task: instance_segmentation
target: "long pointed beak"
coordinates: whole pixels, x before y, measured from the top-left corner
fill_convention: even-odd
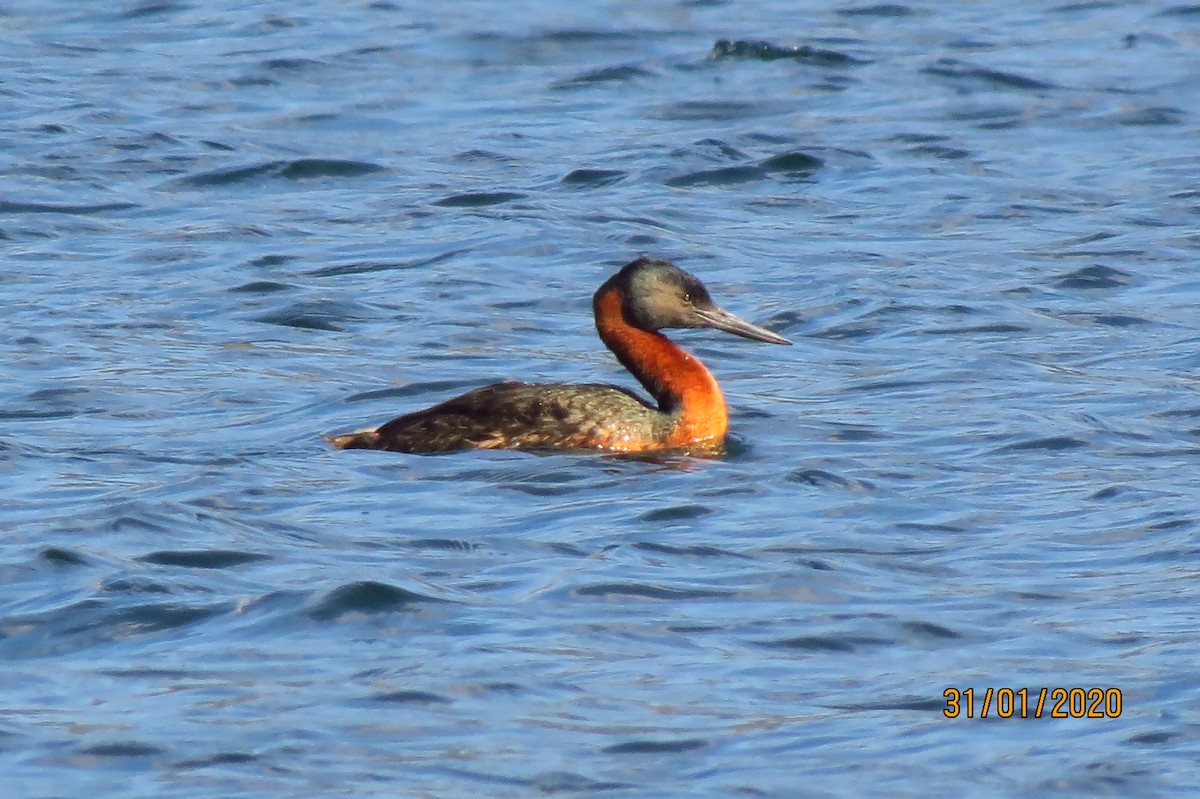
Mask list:
[[[706,326],[746,338],[768,343],[790,345],[792,342],[767,329],[757,326],[719,308],[714,307],[706,309],[697,308],[693,311],[696,317]]]

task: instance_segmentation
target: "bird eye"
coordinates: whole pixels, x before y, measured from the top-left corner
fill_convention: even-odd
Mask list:
[[[685,292],[683,296],[684,301],[688,303],[692,303],[692,296],[690,292]]]

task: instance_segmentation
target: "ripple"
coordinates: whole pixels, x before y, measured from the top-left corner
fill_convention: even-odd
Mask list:
[[[164,750],[154,745],[133,741],[128,742],[121,742],[105,743],[89,746],[80,750],[81,754],[94,757],[114,758],[145,757],[163,754]]]
[[[149,553],[136,559],[142,562],[160,565],[177,566],[200,569],[223,569],[271,559],[269,555],[231,550],[170,551],[166,550]]]
[[[608,169],[576,169],[566,175],[561,180],[562,184],[576,188],[598,188],[618,182],[628,176],[625,171]]]
[[[705,739],[685,738],[687,739],[663,740],[636,740],[604,747],[601,751],[607,754],[649,754],[678,753],[697,750],[708,747],[712,744]]]
[[[639,79],[655,77],[654,73],[636,66],[619,66],[615,67],[607,67],[591,70],[564,81],[554,84],[552,88],[558,90],[567,90],[583,88],[606,83],[616,83],[625,84]]]
[[[732,596],[735,592],[709,589],[684,589],[638,583],[599,583],[575,588],[572,592],[573,596],[602,598],[625,597],[659,600],[681,600],[721,598]]]
[[[805,45],[790,47],[783,47],[764,41],[737,40],[733,41],[723,39],[715,41],[709,57],[719,59],[733,59],[762,61],[791,60],[801,63],[826,67],[843,67],[869,63],[839,51],[820,49]]]
[[[524,193],[499,191],[497,192],[470,192],[452,195],[434,201],[434,205],[443,207],[462,208],[484,207],[501,204],[524,198]]]
[[[889,644],[894,642],[878,638],[845,634],[836,636],[822,635],[808,635],[789,637],[776,640],[758,642],[761,646],[816,652],[836,652],[843,653],[852,652],[865,648],[871,648]]]
[[[895,18],[927,14],[923,8],[919,10],[907,5],[882,3],[871,5],[835,9],[834,13],[841,16]]]
[[[264,294],[295,290],[295,287],[285,284],[273,281],[252,281],[233,288],[229,289],[230,292],[239,293]]]
[[[1061,288],[1084,289],[1105,289],[1118,288],[1130,285],[1132,276],[1128,273],[1111,267],[1100,265],[1092,265],[1060,276],[1054,284]]]
[[[260,759],[257,755],[243,752],[220,752],[205,758],[190,760],[179,761],[173,764],[174,767],[183,770],[198,769],[219,766],[243,764],[256,762]]]
[[[306,180],[330,177],[354,177],[386,171],[385,167],[372,163],[354,160],[303,158],[287,162],[277,172],[279,177],[291,180]]]
[[[729,186],[761,180],[767,176],[766,171],[758,166],[743,165],[696,171],[665,180],[666,185],[678,188],[696,186]]]
[[[310,276],[317,277],[326,277],[359,274],[368,274],[378,272],[414,269],[435,265],[452,259],[469,251],[465,249],[453,249],[431,256],[397,261],[385,260],[381,261],[373,260],[357,261],[323,267],[311,270],[305,273]]]
[[[140,207],[137,203],[127,202],[119,202],[92,204],[65,204],[20,202],[0,200],[0,213],[18,214],[31,213],[63,214],[70,215],[93,215],[116,211],[126,210]]]
[[[11,616],[0,622],[0,637],[9,657],[29,658],[69,652],[108,642],[168,632],[176,632],[229,612],[235,605],[230,601],[205,605],[140,601],[146,593],[171,593],[166,587],[147,582],[137,586],[131,581],[112,580],[103,587],[104,592],[121,596],[123,600],[138,599],[138,604],[115,605],[111,599],[87,599],[45,612],[26,616]]]
[[[632,788],[630,784],[617,782],[593,780],[582,775],[570,772],[545,772],[535,776],[531,781],[532,787],[540,793],[550,795],[566,793],[571,794],[588,794]]]
[[[1052,436],[1054,437],[1038,438],[1016,443],[1003,447],[998,451],[1061,451],[1088,447],[1088,442],[1080,439],[1068,436]]]
[[[648,511],[638,516],[639,521],[654,523],[664,523],[694,520],[715,512],[713,508],[704,505],[694,504],[685,504]]]
[[[369,317],[359,311],[362,306],[352,303],[319,300],[294,303],[278,310],[256,317],[255,321],[263,323],[306,330],[335,332],[343,330],[345,325],[351,322],[364,320]]]
[[[383,166],[362,161],[334,159],[302,158],[289,161],[277,160],[220,169],[183,177],[170,181],[166,186],[181,188],[217,188],[258,181],[264,178],[277,178],[294,181],[300,181],[324,178],[337,178],[356,177],[386,171]]]
[[[740,553],[733,552],[710,546],[702,545],[676,546],[667,545],[654,542],[639,541],[633,544],[635,549],[659,554],[694,557],[709,557],[722,558],[726,557],[741,558],[748,557]]]
[[[414,690],[399,690],[374,694],[369,697],[371,701],[392,704],[428,705],[448,705],[453,703],[450,699],[442,695],[429,692]]]
[[[942,58],[929,67],[924,68],[922,72],[939,77],[947,78],[964,85],[979,84],[992,88],[1022,90],[1048,90],[1056,87],[1052,84],[1010,72],[971,65],[952,58]]]
[[[84,556],[73,550],[57,547],[49,547],[40,551],[40,557],[50,565],[63,567],[70,566],[80,566],[85,565],[89,562]]]
[[[759,168],[768,172],[782,172],[792,175],[809,175],[823,167],[825,163],[822,159],[801,151],[794,151],[767,158],[759,163]]]
[[[786,113],[787,109],[779,103],[764,102],[687,100],[667,105],[659,114],[664,120],[685,121],[728,121],[771,116]]]
[[[790,471],[785,479],[790,482],[799,483],[816,487],[829,487],[850,490],[858,492],[874,490],[874,486],[869,483],[841,476],[824,470],[812,468],[807,468]]]
[[[362,581],[341,586],[329,592],[306,611],[306,615],[317,621],[333,621],[352,614],[363,614],[368,615],[416,610],[426,604],[443,603],[447,600],[429,596],[391,585],[373,581]]]

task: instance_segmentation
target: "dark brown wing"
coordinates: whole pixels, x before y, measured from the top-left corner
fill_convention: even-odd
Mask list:
[[[341,448],[366,448],[419,453],[432,453],[468,449],[615,448],[612,444],[654,435],[661,423],[662,414],[630,392],[615,386],[595,384],[530,384],[511,382],[482,387],[427,409],[396,418],[375,430],[329,439]]]

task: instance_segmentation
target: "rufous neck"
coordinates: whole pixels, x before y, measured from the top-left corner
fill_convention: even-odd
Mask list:
[[[689,440],[680,443],[724,437],[727,427],[727,412],[722,392],[714,377],[703,364],[661,333],[643,330],[629,323],[625,315],[620,289],[609,282],[600,288],[593,300],[595,320],[600,338],[627,370],[635,376],[657,402],[660,411],[676,417],[675,427],[680,435]]]

